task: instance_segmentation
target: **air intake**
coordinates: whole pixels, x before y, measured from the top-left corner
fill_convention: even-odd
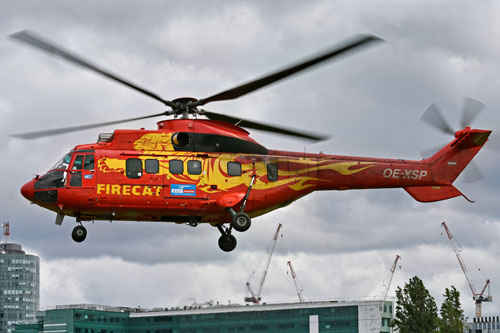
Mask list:
[[[108,142],[114,141],[113,140],[113,133],[100,133],[98,137],[97,143]]]

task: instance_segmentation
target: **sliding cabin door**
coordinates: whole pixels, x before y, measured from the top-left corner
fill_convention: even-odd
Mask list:
[[[164,175],[164,190],[163,194],[168,210],[169,214],[174,214],[174,216],[197,216],[204,213],[207,207],[208,198],[208,194],[206,190],[207,183],[207,173],[206,166],[208,157],[199,155],[195,156],[171,156],[165,161],[166,165],[166,171]]]

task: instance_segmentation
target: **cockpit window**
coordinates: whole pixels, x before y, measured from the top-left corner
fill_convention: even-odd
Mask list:
[[[74,161],[73,165],[72,170],[81,170],[83,165],[84,155],[77,155]]]
[[[57,170],[53,170],[46,173],[46,174],[42,176],[35,182],[34,189],[43,189],[56,188],[60,188],[65,186],[66,173],[65,171]]]
[[[94,155],[90,154],[86,154],[85,156],[84,165],[84,170],[94,170]]]
[[[67,169],[69,165],[71,160],[72,154],[67,154],[57,162],[51,169],[51,170],[58,169]]]

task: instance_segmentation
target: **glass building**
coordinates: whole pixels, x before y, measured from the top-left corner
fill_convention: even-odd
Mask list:
[[[488,316],[490,317],[485,317],[473,318],[472,322],[466,322],[466,328],[465,332],[470,333],[480,333],[484,332],[491,333],[500,333],[500,316]]]
[[[110,307],[99,305],[76,305],[60,306],[40,313],[38,320],[30,324],[17,324],[15,332],[27,333],[48,332],[103,333],[195,333],[261,332],[282,332],[286,333],[305,332],[320,333],[324,332],[339,333],[359,333],[391,332],[389,325],[392,318],[392,302],[379,300],[372,301],[333,301],[269,304],[247,306],[243,305],[230,305],[192,306],[180,308],[146,310],[140,309]]]
[[[33,320],[39,310],[39,256],[26,254],[22,249],[21,245],[12,243],[0,243],[0,333],[13,332],[15,324],[27,320]]]

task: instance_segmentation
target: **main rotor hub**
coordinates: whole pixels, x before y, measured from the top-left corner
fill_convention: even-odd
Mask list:
[[[187,105],[192,104],[198,101],[198,99],[191,97],[180,97],[182,98],[177,98],[171,101],[177,105]]]
[[[177,98],[171,101],[175,105],[171,108],[173,109],[173,113],[175,117],[180,116],[184,119],[188,119],[190,114],[195,114],[199,112],[196,108],[198,100],[198,99],[191,97],[180,97],[182,98]]]

